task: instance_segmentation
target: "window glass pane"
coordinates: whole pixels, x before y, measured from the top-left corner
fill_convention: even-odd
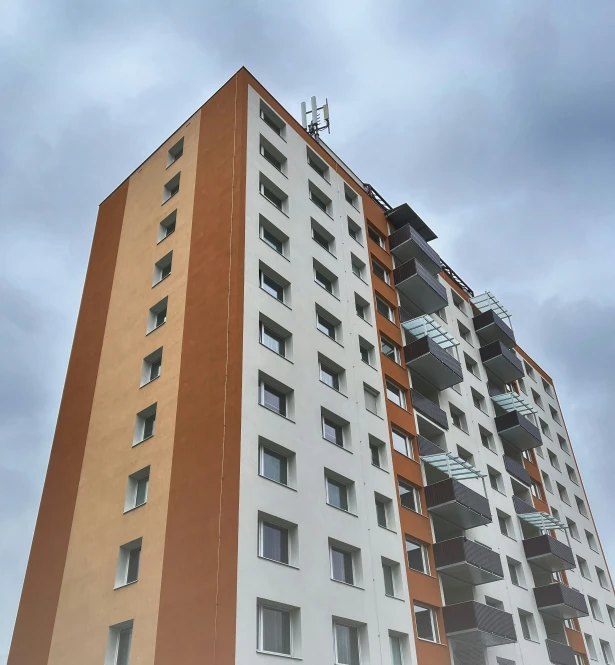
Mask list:
[[[158,327],[164,323],[166,322],[167,312],[167,308],[165,307],[164,309],[158,312],[157,311],[155,326]]]
[[[261,650],[291,655],[290,641],[290,613],[286,611],[265,607],[261,607]]]
[[[320,380],[327,385],[335,389],[335,390],[339,390],[339,379],[337,373],[329,369],[325,366],[321,364],[320,369]]]
[[[339,624],[335,624],[336,665],[360,665],[359,656],[358,632],[356,627],[348,626]]]
[[[370,411],[374,413],[378,413],[378,403],[377,396],[371,390],[365,389],[364,391],[366,408]]]
[[[263,476],[282,484],[287,485],[287,458],[263,447],[262,452],[261,472]]]
[[[391,308],[384,301],[379,298],[376,298],[376,306],[378,311],[388,319],[391,320],[393,319]]]
[[[400,481],[399,484],[400,501],[403,506],[412,510],[416,512],[420,512],[418,508],[417,499],[417,493],[414,487]]]
[[[382,353],[389,358],[395,362],[397,362],[398,358],[397,347],[391,342],[385,338],[381,336],[381,345]]]
[[[126,628],[119,631],[117,649],[116,665],[129,665],[129,660],[132,635],[132,628]]]
[[[392,430],[393,446],[395,450],[404,455],[409,456],[409,442],[407,437],[396,430]]]
[[[389,596],[395,596],[394,581],[392,566],[383,563],[383,572],[384,580],[385,594]]]
[[[343,446],[343,442],[342,427],[339,425],[326,418],[323,418],[323,435],[325,439],[341,447]]]
[[[267,229],[263,228],[262,231],[262,237],[265,242],[269,245],[276,251],[281,254],[283,253],[283,244],[281,240],[274,235]]]
[[[264,406],[284,416],[286,415],[286,400],[284,395],[266,384],[262,384],[262,402]]]
[[[382,527],[387,528],[387,515],[385,503],[376,499],[375,505],[376,505],[377,520],[378,524]]]
[[[261,273],[261,288],[272,296],[281,301],[283,300],[283,288],[278,284],[271,278],[263,273]]]
[[[133,549],[129,551],[128,557],[127,570],[127,574],[126,583],[136,582],[138,578],[139,563],[140,559],[141,548],[139,547]]]
[[[150,380],[152,380],[156,378],[160,375],[161,367],[161,360],[156,360],[151,363],[150,368]]]
[[[383,281],[388,282],[388,276],[386,270],[380,264],[375,261],[372,261],[372,269],[375,275]]]
[[[387,397],[396,404],[401,407],[403,407],[404,403],[402,390],[393,384],[387,381],[386,384]]]
[[[361,345],[360,346],[360,352],[361,358],[365,363],[370,364],[369,350],[365,347]]]
[[[322,332],[335,340],[335,326],[328,321],[323,317],[321,315],[317,315],[317,328]]]
[[[155,415],[151,415],[144,419],[144,426],[143,437],[144,439],[153,436],[154,432],[155,424]]]
[[[378,467],[380,467],[380,456],[379,447],[375,445],[370,444],[370,449],[372,464]]]
[[[435,631],[433,618],[431,609],[415,604],[414,606],[417,632],[417,636],[421,639],[436,642],[437,640],[437,635]]]
[[[148,485],[149,481],[149,476],[140,479],[137,481],[135,502],[135,506],[139,506],[145,503],[147,498]]]
[[[324,236],[314,229],[313,230],[313,239],[320,245],[328,251],[329,251],[329,242]]]
[[[401,639],[397,636],[390,636],[390,640],[391,654],[392,665],[403,665],[402,649],[401,644]]]
[[[266,327],[261,325],[261,343],[276,353],[283,356],[285,355],[285,346],[284,339],[279,336]]]
[[[332,576],[335,580],[344,582],[348,584],[353,584],[352,553],[338,549],[331,547],[331,558]]]
[[[406,546],[408,565],[411,569],[428,574],[428,570],[426,566],[423,546],[420,544],[406,538]]]
[[[317,283],[330,293],[333,293],[333,288],[331,280],[330,280],[318,270],[315,270],[315,279]]]
[[[344,484],[340,483],[328,478],[327,481],[327,499],[329,504],[343,510],[348,511],[347,488]]]
[[[262,556],[267,558],[287,564],[289,563],[288,552],[288,532],[285,528],[263,521],[261,527],[262,546],[261,551]]]

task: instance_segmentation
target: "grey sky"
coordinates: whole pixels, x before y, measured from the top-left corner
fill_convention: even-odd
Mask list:
[[[371,183],[393,204],[409,201],[440,235],[435,247],[476,292],[490,289],[510,308],[519,343],[554,377],[575,449],[607,554],[615,549],[615,531],[610,520],[614,454],[610,431],[615,363],[615,296],[611,284],[614,259],[615,157],[615,6],[605,0],[590,3],[504,0],[315,1],[310,4],[278,1],[114,0],[103,1],[21,0],[0,6],[0,207],[5,267],[0,281],[2,372],[0,379],[0,589],[0,663],[6,659],[69,354],[98,203],[242,64],[294,114],[311,94],[329,98],[332,111],[331,147],[366,181]]]

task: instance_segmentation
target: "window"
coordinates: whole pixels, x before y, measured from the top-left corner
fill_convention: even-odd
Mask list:
[[[559,415],[556,409],[555,409],[550,405],[549,404],[549,408],[551,416],[554,422],[560,425],[561,425],[561,420]]]
[[[472,388],[471,390],[473,402],[474,406],[478,409],[484,413],[488,413],[486,401],[483,395],[478,392]]]
[[[129,665],[132,636],[133,626],[133,621],[131,620],[110,627],[105,661],[105,665]]]
[[[606,665],[612,665],[615,663],[612,651],[609,642],[600,639],[599,641],[601,649]]]
[[[286,251],[285,251],[288,241],[288,237],[284,234],[276,227],[263,217],[260,215],[260,225],[259,229],[260,237],[268,246],[281,255],[285,257]]]
[[[599,550],[598,545],[596,539],[593,534],[586,530],[585,531],[586,539],[590,548],[591,549],[595,552],[599,553]]]
[[[485,604],[491,607],[493,607],[500,610],[504,610],[504,604],[499,600],[491,597],[485,596]]]
[[[154,270],[152,286],[156,285],[166,278],[171,274],[173,252],[169,252],[169,253],[156,262],[154,266]]]
[[[369,322],[370,317],[369,314],[369,305],[367,301],[357,294],[355,292],[355,307],[357,316],[365,321]]]
[[[542,410],[544,411],[544,405],[540,396],[534,389],[531,389],[531,392],[534,403]]]
[[[288,200],[288,196],[278,187],[271,181],[262,174],[259,175],[259,190],[262,196],[270,202],[275,207],[282,212],[286,214]]]
[[[553,493],[553,491],[550,478],[548,474],[546,472],[542,471],[542,477],[544,486],[548,492]]]
[[[477,363],[469,356],[464,352],[465,365],[467,370],[473,375],[478,378],[480,378],[480,372]]]
[[[260,270],[259,273],[259,282],[260,288],[280,302],[284,302],[285,289],[283,285],[279,283],[271,276]]]
[[[183,155],[184,139],[183,137],[168,151],[167,158],[167,168],[179,159]]]
[[[147,333],[153,332],[155,330],[165,323],[167,319],[167,313],[168,297],[165,297],[155,305],[148,310]]]
[[[470,330],[458,320],[458,327],[460,336],[462,340],[463,340],[471,346],[473,346],[472,341],[472,336]]]
[[[348,232],[350,237],[354,240],[360,244],[362,244],[362,238],[361,227],[349,217],[347,217],[348,227]]]
[[[264,123],[274,131],[278,136],[283,137],[284,131],[286,126],[279,116],[263,102],[261,100],[260,109],[260,116]]]
[[[519,388],[523,394],[527,395],[528,394],[525,382],[521,377],[519,380],[518,378],[518,384]]]
[[[324,313],[317,308],[316,321],[316,326],[318,330],[334,340],[338,339],[336,333],[340,322],[335,321],[330,315]]]
[[[600,607],[598,601],[594,598],[588,595],[587,598],[591,613],[594,619],[603,623],[603,619],[601,613]]]
[[[368,342],[359,336],[359,344],[360,356],[363,362],[371,366],[373,361],[372,357],[373,355],[373,345]]]
[[[323,227],[315,220],[311,218],[311,231],[313,240],[324,249],[331,254],[335,255],[335,239],[333,235]]]
[[[388,514],[387,503],[383,500],[376,497],[375,502],[377,521],[378,525],[384,528],[388,528]]]
[[[262,344],[280,356],[285,357],[285,339],[272,330],[261,321],[260,324],[260,343]]]
[[[604,570],[596,566],[595,566],[597,577],[601,586],[605,589],[610,590],[610,586],[607,575]]]
[[[289,457],[281,452],[275,451],[265,445],[261,444],[260,448],[259,465],[259,474],[264,477],[269,479],[282,485],[289,485]]]
[[[340,389],[340,383],[339,376],[338,372],[325,364],[321,361],[319,364],[319,377],[321,382],[332,388],[337,391],[341,390]]]
[[[463,313],[466,314],[466,304],[463,298],[462,298],[453,290],[451,290],[452,301],[456,308]]]
[[[380,336],[381,346],[381,351],[384,355],[398,364],[400,363],[400,347],[383,335]]]
[[[132,474],[128,478],[128,482],[125,500],[125,505],[124,512],[128,511],[141,506],[145,504],[147,500],[149,484],[150,467],[148,466]]]
[[[580,543],[580,537],[577,525],[574,521],[568,518],[566,518],[567,525],[570,533],[571,537],[579,541]]]
[[[402,480],[398,480],[398,484],[400,497],[400,502],[402,506],[417,513],[421,513],[419,493],[416,487]]]
[[[557,435],[559,444],[561,449],[568,454],[570,454],[570,452],[568,444],[565,438],[564,439],[560,434]]]
[[[510,516],[504,513],[497,509],[497,514],[499,527],[502,534],[511,538],[514,538],[514,534],[512,525],[512,521]]]
[[[490,467],[487,467],[488,471],[489,481],[492,488],[497,491],[503,494],[505,493],[504,486],[504,482],[501,473]]]
[[[549,460],[552,467],[559,471],[561,471],[560,465],[556,455],[551,451],[547,449]]]
[[[612,627],[615,627],[615,608],[612,607],[607,605],[606,607],[610,622]]]
[[[353,274],[364,281],[365,263],[360,259],[351,253],[351,266]]]
[[[371,435],[369,435],[369,445],[371,461],[373,465],[379,468],[383,468],[383,459],[386,455],[385,450],[385,444]]]
[[[332,443],[340,447],[344,447],[343,427],[340,423],[335,421],[331,418],[326,416],[323,413],[322,420],[322,426],[323,438]]]
[[[438,643],[438,632],[436,615],[434,609],[415,602],[414,605],[414,611],[416,624],[417,636],[420,639]]]
[[[329,183],[329,168],[327,164],[314,152],[309,148],[307,148],[307,161],[309,166],[315,171],[325,180]]]
[[[598,660],[597,654],[593,640],[591,636],[587,634],[584,634],[585,639],[587,647],[587,651],[590,659],[593,660]]]
[[[512,559],[507,558],[507,562],[510,578],[513,585],[523,588],[525,588],[525,582],[521,563]]]
[[[529,612],[519,609],[518,611],[522,632],[525,639],[536,642],[538,641],[536,627],[533,615]]]
[[[264,380],[259,380],[259,403],[266,408],[282,416],[286,417],[287,411],[287,403],[286,395],[272,386]]]
[[[275,168],[283,174],[286,161],[286,157],[261,135],[260,140],[260,154]]]
[[[544,501],[545,499],[543,491],[541,485],[537,482],[531,478],[530,485],[530,490],[532,495],[539,500]]]
[[[534,369],[525,361],[523,361],[526,374],[529,377],[534,381],[536,381]]]
[[[335,665],[360,665],[360,659],[359,636],[357,627],[334,622],[333,626],[335,658]]]
[[[158,234],[158,242],[160,242],[172,234],[176,229],[176,224],[177,210],[174,210],[161,221],[159,225]]]
[[[479,430],[482,446],[494,452],[496,452],[495,442],[492,434],[483,428],[479,424]]]
[[[154,380],[160,376],[162,360],[162,347],[161,347],[144,358],[142,365],[141,387]]]
[[[392,564],[382,561],[383,576],[385,592],[385,595],[392,597],[396,597],[395,588],[395,579],[394,568]]]
[[[349,512],[348,489],[346,484],[328,476],[326,478],[326,496],[328,505]]]
[[[133,439],[133,445],[140,443],[153,436],[155,431],[156,414],[157,410],[157,404],[153,404],[148,407],[137,414]]]
[[[587,518],[589,518],[589,516],[585,503],[582,499],[575,495],[575,500],[577,507],[579,513],[583,516]]]
[[[386,379],[386,390],[387,398],[394,403],[400,407],[404,409],[406,408],[406,401],[405,390],[390,380]]]
[[[390,284],[390,275],[388,270],[383,266],[379,262],[372,258],[372,271],[376,276],[387,284]]]
[[[291,645],[292,643],[291,636],[291,612],[287,610],[269,606],[259,603],[258,610],[258,650],[264,652],[288,655],[292,655]]]
[[[545,391],[550,397],[554,397],[554,392],[552,387],[550,383],[548,383],[545,379],[541,377],[542,384]]]
[[[406,537],[406,551],[408,566],[414,570],[426,574],[430,574],[429,562],[426,545]]]
[[[262,518],[259,521],[259,556],[274,561],[285,564],[289,564],[289,530],[285,527]]]
[[[314,281],[332,295],[336,295],[337,277],[316,261],[314,261]]]
[[[400,636],[394,635],[389,635],[390,648],[391,652],[391,661],[392,665],[404,665],[403,650],[402,644]]]
[[[115,589],[138,581],[142,539],[140,538],[120,546],[116,574]]]
[[[354,585],[354,578],[353,557],[352,552],[330,545],[331,571],[331,578],[336,581],[342,582],[350,585]]]
[[[408,457],[413,457],[412,444],[411,440],[409,435],[396,428],[392,428],[392,439],[394,450]]]
[[[468,433],[467,423],[465,415],[463,412],[452,404],[449,403],[449,407],[452,421],[453,425],[466,433]]]
[[[378,415],[379,408],[379,394],[376,390],[364,383],[364,392],[365,406],[367,410],[374,414]]]
[[[559,496],[562,501],[568,505],[570,505],[570,501],[569,496],[565,487],[558,482],[556,482],[556,484],[558,491]]]
[[[384,249],[385,247],[385,241],[383,236],[370,225],[368,225],[368,235],[370,239],[374,242],[380,247]]]
[[[345,200],[351,205],[356,208],[358,207],[358,195],[344,183],[344,190]]]
[[[551,434],[550,429],[547,424],[542,418],[538,418],[542,434],[547,437],[547,438],[552,439],[552,435]]]
[[[167,182],[163,188],[162,204],[164,204],[178,193],[180,188],[180,173],[178,173],[172,178]]]
[[[321,210],[330,216],[331,212],[331,199],[323,192],[310,181],[308,186],[309,190],[309,197],[312,202]]]
[[[583,558],[577,555],[577,560],[580,574],[587,579],[591,579],[589,567],[587,561]]]
[[[449,322],[448,321],[445,307],[441,309],[436,311],[435,315],[445,322]]]
[[[390,321],[395,323],[395,316],[393,308],[388,304],[385,300],[378,296],[377,295],[375,299],[376,303],[376,307],[377,311]]]

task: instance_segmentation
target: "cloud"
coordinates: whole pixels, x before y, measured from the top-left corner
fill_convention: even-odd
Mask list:
[[[3,426],[0,463],[0,505],[11,506],[1,514],[0,579],[5,601],[0,609],[0,663],[7,652],[61,392],[98,204],[168,135],[243,64],[294,114],[312,93],[330,100],[332,115],[331,147],[366,181],[372,183],[392,204],[409,201],[440,235],[435,247],[476,291],[491,289],[511,309],[518,340],[554,377],[587,488],[606,548],[615,548],[615,533],[610,526],[610,469],[613,464],[609,416],[613,387],[615,304],[610,282],[614,239],[615,52],[612,41],[615,7],[603,0],[586,7],[572,3],[517,3],[447,0],[314,2],[310,5],[259,0],[151,2],[112,0],[103,3],[60,0],[23,0],[0,9],[0,83],[3,94],[0,129],[0,221],[4,246],[0,340],[3,351],[0,408]]]

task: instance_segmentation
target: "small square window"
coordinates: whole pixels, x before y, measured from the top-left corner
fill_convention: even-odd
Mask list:
[[[367,322],[371,321],[370,320],[369,307],[369,303],[359,295],[355,293],[355,307],[357,316]]]
[[[331,579],[351,585],[355,584],[354,568],[353,561],[353,552],[337,546],[330,545]]]
[[[134,509],[143,505],[147,502],[148,491],[149,487],[150,467],[148,466],[132,474],[128,478],[128,482],[125,500],[124,512]]]
[[[157,409],[157,404],[153,404],[137,414],[136,419],[133,441],[133,446],[144,441],[154,435]]]
[[[167,318],[167,313],[168,297],[165,297],[150,309],[148,313],[148,318],[146,331],[147,335],[166,323]]]
[[[285,339],[274,331],[261,321],[260,324],[260,343],[262,344],[280,356],[285,357],[286,345]]]
[[[484,413],[488,414],[486,398],[473,388],[471,388],[472,398],[474,406],[478,409]]]
[[[261,215],[260,217],[259,235],[261,239],[271,248],[279,254],[283,256],[287,256],[288,237],[274,225]]]
[[[472,336],[470,330],[459,321],[458,322],[458,327],[460,336],[462,340],[463,340],[471,346],[473,346],[472,340]]]
[[[289,454],[282,454],[279,450],[275,450],[266,443],[261,443],[259,453],[259,474],[262,476],[279,484],[289,486]]]
[[[344,192],[345,200],[351,205],[355,208],[358,208],[358,196],[348,185],[344,184]]]
[[[283,138],[286,129],[286,125],[282,119],[268,106],[261,100],[260,109],[260,117],[269,128],[273,130],[274,133]]]
[[[419,639],[437,643],[439,641],[438,632],[438,624],[435,610],[427,606],[414,602],[414,611],[417,636]]]
[[[331,216],[332,204],[331,199],[315,185],[309,180],[308,186],[309,198],[316,206],[318,208],[326,214]]]
[[[278,389],[266,380],[261,379],[259,382],[259,403],[266,408],[284,417],[287,417],[287,394]]]
[[[407,408],[406,407],[406,397],[405,390],[390,380],[388,378],[386,381],[386,391],[387,399],[391,401],[403,409]]]
[[[406,551],[408,566],[414,570],[428,575],[430,574],[429,559],[426,545],[410,538],[406,536]]]
[[[615,661],[613,655],[609,642],[601,639],[599,641],[601,649],[606,665],[614,665]]]
[[[178,173],[165,184],[163,188],[162,204],[164,204],[178,193],[180,188],[180,176],[182,174]]]
[[[400,497],[400,502],[403,507],[417,513],[421,513],[420,495],[417,488],[409,483],[398,479],[398,485]]]
[[[259,282],[260,288],[280,302],[285,302],[285,287],[277,278],[261,270],[259,272]]]
[[[349,512],[349,489],[347,484],[336,478],[326,476],[326,496],[327,504],[344,511]]]
[[[528,377],[534,381],[536,381],[534,369],[525,361],[523,361],[525,371]]]
[[[362,361],[371,366],[373,366],[373,345],[368,342],[359,336],[359,346],[360,354]]]
[[[519,620],[521,625],[522,633],[525,639],[530,641],[537,642],[538,638],[535,622],[533,615],[529,612],[520,609],[518,610]]]
[[[171,149],[169,149],[167,156],[167,168],[179,159],[180,159],[183,154],[184,142],[183,136]]]
[[[600,608],[599,603],[596,599],[590,596],[587,596],[587,600],[590,608],[591,613],[594,619],[598,621],[603,622],[603,620]]]
[[[141,387],[142,387],[159,377],[161,373],[162,361],[162,355],[163,349],[161,347],[144,358],[142,364]]]
[[[596,566],[595,568],[598,580],[601,586],[605,589],[610,590],[610,586],[606,572],[602,569]]]
[[[152,286],[156,285],[166,278],[171,274],[173,252],[169,252],[169,253],[156,262],[154,266],[154,272]]]
[[[561,449],[568,454],[570,454],[568,443],[562,436],[558,434],[558,441]]]
[[[261,173],[259,177],[259,190],[262,196],[278,209],[286,214],[287,210],[288,198],[287,194],[284,192],[265,176]]]
[[[511,538],[514,538],[514,535],[511,517],[499,510],[497,510],[497,515],[499,527],[502,534]]]
[[[321,264],[314,260],[313,264],[314,276],[314,281],[329,293],[337,297],[337,277]]]
[[[381,333],[380,337],[381,345],[381,352],[387,357],[395,362],[395,363],[400,364],[400,347],[396,344],[383,335]]]
[[[335,237],[314,220],[312,218],[311,223],[312,237],[315,242],[324,249],[331,254],[334,254],[335,244]]]
[[[589,515],[586,506],[585,502],[580,498],[577,496],[575,496],[575,500],[577,507],[579,513],[584,517],[589,518]]]
[[[370,454],[372,465],[378,468],[384,468],[386,457],[385,446],[384,442],[383,442],[378,439],[369,434],[369,444]]]
[[[293,642],[292,638],[293,626],[291,611],[279,607],[269,606],[265,603],[259,602],[258,609],[258,634],[257,649],[262,652],[289,656],[293,655],[292,646]]]
[[[580,542],[580,535],[578,529],[578,528],[575,522],[569,518],[566,518],[567,525],[570,533],[571,537]]]
[[[378,312],[391,322],[395,323],[395,316],[393,307],[387,303],[384,299],[377,295],[375,299],[376,303],[376,308]]]
[[[325,180],[329,183],[329,167],[324,160],[320,158],[317,154],[308,147],[307,148],[307,161],[310,167],[314,170]]]
[[[585,578],[591,580],[591,576],[589,566],[585,559],[577,555],[577,561],[580,574]]]
[[[323,438],[332,443],[340,447],[344,447],[343,434],[343,428],[340,424],[325,416],[322,416],[322,426]]]
[[[488,471],[489,481],[492,488],[500,493],[505,494],[504,483],[501,473],[490,467],[487,467]]]
[[[525,581],[522,566],[523,565],[519,562],[507,557],[507,562],[510,578],[513,585],[523,588],[525,588]]]
[[[389,513],[393,511],[391,511],[390,500],[385,499],[376,493],[375,498],[375,503],[377,522],[380,527],[389,529]]]
[[[452,421],[453,425],[461,430],[466,433],[468,433],[467,421],[464,413],[459,409],[452,404],[449,403],[449,407]]]
[[[554,393],[553,388],[545,379],[541,377],[543,387],[545,391],[550,397],[554,397]]]
[[[579,485],[579,480],[576,471],[570,465],[566,464],[565,465],[567,472],[569,478],[574,484]]]
[[[585,531],[586,539],[590,548],[591,549],[595,552],[599,553],[599,550],[597,542],[595,536],[590,532],[586,530]]]
[[[321,382],[332,388],[337,391],[341,390],[340,389],[340,383],[339,374],[337,371],[321,361],[319,364],[319,377]]]
[[[467,314],[467,306],[465,300],[458,295],[454,290],[451,290],[452,301],[456,308],[464,314]]]
[[[388,270],[384,266],[374,259],[372,257],[372,272],[380,279],[387,284],[390,284],[390,274]]]
[[[354,240],[360,244],[362,244],[362,236],[361,227],[349,217],[347,217],[348,231],[349,236]]]
[[[485,429],[479,425],[479,431],[482,445],[493,452],[497,452],[496,451],[495,441],[493,435]]]
[[[385,242],[384,238],[375,228],[368,224],[368,235],[371,240],[377,244],[380,248],[385,249]]]
[[[142,541],[140,538],[125,544],[120,547],[116,572],[115,589],[138,581]]]
[[[158,234],[158,242],[160,242],[175,232],[176,228],[177,210],[174,210],[161,221],[159,225]]]
[[[338,323],[333,321],[329,316],[323,313],[317,309],[316,318],[316,326],[318,330],[334,340],[338,339],[337,338],[337,332],[339,325]]]
[[[362,280],[364,279],[365,263],[360,259],[353,254],[351,254],[351,266],[353,274]]]
[[[335,665],[360,665],[359,629],[355,626],[334,622],[333,626],[335,661]]]
[[[561,500],[568,505],[571,505],[568,493],[565,487],[558,482],[556,482],[557,489]]]
[[[396,428],[392,428],[391,433],[394,450],[407,457],[413,458],[413,454],[412,441],[409,435]]]
[[[464,356],[465,364],[466,368],[471,374],[480,379],[480,371],[477,363],[469,356],[464,352]]]

